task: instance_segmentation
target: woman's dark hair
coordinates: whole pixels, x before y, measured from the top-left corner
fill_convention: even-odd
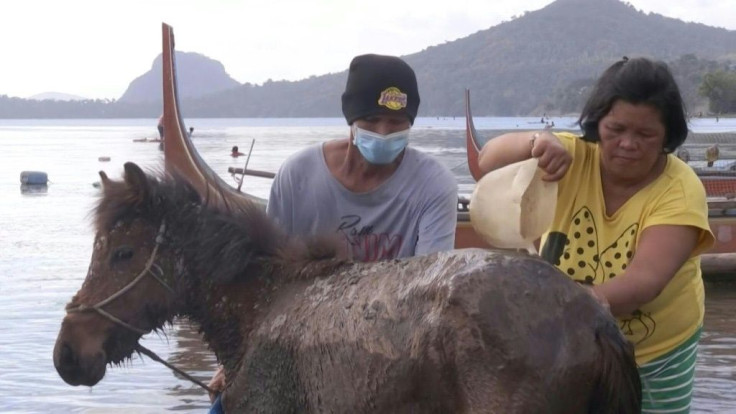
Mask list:
[[[598,142],[600,138],[598,128],[600,120],[607,115],[616,101],[620,100],[633,104],[647,104],[659,109],[665,129],[665,135],[664,152],[671,153],[685,141],[688,133],[684,104],[678,87],[670,71],[664,62],[641,58],[629,59],[625,57],[620,61],[616,62],[605,71],[598,80],[580,115],[578,122],[584,133],[582,139],[589,142]]]

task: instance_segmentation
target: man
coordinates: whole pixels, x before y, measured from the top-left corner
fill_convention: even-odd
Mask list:
[[[350,65],[346,88],[342,96],[342,112],[351,128],[349,137],[305,148],[284,162],[273,182],[267,211],[289,234],[306,236],[336,234],[344,238],[346,254],[356,260],[373,261],[427,254],[453,248],[456,228],[457,184],[453,174],[436,159],[408,146],[409,134],[417,113],[420,99],[415,74],[409,65],[397,57],[370,54],[355,57]],[[219,369],[208,385],[216,392],[225,388],[224,370]],[[218,398],[210,413],[222,412]]]
[[[239,147],[237,146],[233,146],[231,150],[231,157],[236,158],[240,156],[245,155],[241,152],[239,152]]]
[[[346,87],[342,97],[342,110],[350,129],[350,137],[308,147],[289,158],[282,166],[273,182],[267,210],[270,216],[276,219],[288,233],[298,235],[339,234],[344,238],[347,254],[355,260],[372,261],[419,255],[453,248],[456,227],[457,185],[453,174],[437,160],[407,145],[420,100],[415,74],[409,65],[397,57],[368,54],[355,57],[350,65]]]

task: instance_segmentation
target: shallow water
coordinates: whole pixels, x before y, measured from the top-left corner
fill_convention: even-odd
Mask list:
[[[99,180],[98,171],[104,169],[111,178],[120,178],[123,162],[133,161],[144,167],[156,168],[161,163],[161,154],[154,143],[133,143],[133,139],[156,136],[155,119],[140,120],[88,120],[0,121],[0,316],[0,412],[29,413],[156,413],[164,411],[205,412],[209,405],[206,393],[188,381],[178,377],[161,364],[136,356],[123,366],[108,367],[106,377],[95,387],[72,387],[63,382],[54,369],[51,354],[66,304],[81,285],[87,270],[93,239],[89,213],[99,191],[92,184]],[[227,166],[242,167],[246,157],[234,159],[229,156],[230,147],[237,145],[247,154],[253,137],[256,141],[248,168],[275,172],[285,158],[305,145],[343,136],[347,130],[343,120],[234,120],[194,119],[189,124],[195,127],[193,140],[206,162],[228,182],[236,184],[227,173]],[[694,412],[736,413],[736,285],[707,285],[707,309],[703,337],[700,347],[695,388]],[[465,161],[463,119],[420,119],[417,123],[411,144],[436,155],[457,174],[462,193],[469,195],[473,188]],[[142,344],[201,380],[208,381],[215,366],[214,357],[201,342],[196,332],[184,321],[179,321],[163,335],[146,335]],[[23,170],[47,171],[51,182],[44,191],[22,191],[18,177]],[[528,127],[531,120],[504,118],[476,119],[477,129]],[[242,189],[262,197],[267,197],[271,180],[247,176]],[[100,156],[111,156],[111,162],[98,162]],[[556,120],[558,126],[572,120]]]

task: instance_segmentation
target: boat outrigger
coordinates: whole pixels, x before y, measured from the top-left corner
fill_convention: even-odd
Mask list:
[[[202,194],[207,194],[211,203],[227,207],[229,197],[244,197],[265,205],[266,200],[241,192],[228,184],[204,162],[189,138],[179,110],[175,60],[173,30],[168,24],[163,24],[163,87],[164,163],[167,171],[175,171],[184,177]],[[721,198],[709,199],[709,218],[711,227],[716,237],[717,243],[702,259],[702,268],[705,275],[717,277],[736,272],[736,200]],[[457,222],[455,248],[467,248],[471,247],[492,248],[474,230],[471,224],[468,210],[469,200],[460,197],[458,201]],[[470,108],[470,94],[467,90],[465,94],[466,114],[466,140],[468,163],[472,176],[477,180],[481,175],[478,166],[479,146]],[[251,174],[250,170],[231,168],[230,174]],[[272,173],[258,171],[252,175],[269,178],[274,177]]]

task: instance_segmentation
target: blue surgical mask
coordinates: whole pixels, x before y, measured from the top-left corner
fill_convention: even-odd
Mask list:
[[[382,165],[392,163],[406,147],[408,143],[410,128],[386,135],[379,134],[374,132],[362,129],[353,124],[353,143],[368,162],[372,164]]]

